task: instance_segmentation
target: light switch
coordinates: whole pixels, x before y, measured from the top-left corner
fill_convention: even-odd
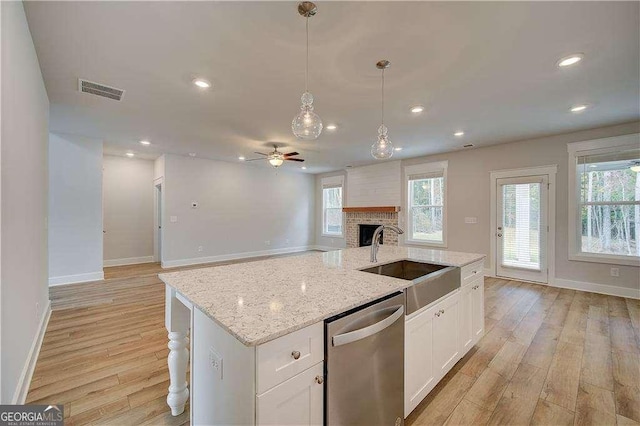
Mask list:
[[[178,221],[178,217],[176,216],[170,216],[170,222],[173,223],[177,223]]]
[[[476,224],[477,222],[477,217],[465,217],[465,223],[468,224]]]

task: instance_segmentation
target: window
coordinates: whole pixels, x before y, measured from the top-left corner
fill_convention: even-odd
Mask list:
[[[326,236],[332,236],[343,237],[343,214],[342,210],[343,198],[343,181],[341,176],[332,178],[326,178],[322,180],[323,216],[323,225],[322,234]]]
[[[407,241],[411,243],[445,246],[446,220],[446,162],[433,163],[406,167],[405,172],[407,179],[407,225],[408,230]]]
[[[631,145],[622,144],[629,141],[629,137],[612,138],[586,143],[570,144],[570,180],[574,193],[570,207],[570,238],[571,250],[570,257],[574,260],[581,260],[636,265],[640,263],[640,166],[640,148],[638,148],[638,135],[635,135],[635,143]],[[604,146],[598,148],[598,142]]]

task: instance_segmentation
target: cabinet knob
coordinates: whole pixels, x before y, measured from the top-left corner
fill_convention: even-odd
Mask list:
[[[321,384],[325,381],[324,380],[323,376],[321,376],[319,375],[315,377],[315,381],[319,384]]]
[[[299,351],[293,351],[291,354],[291,355],[295,360],[299,359],[301,354],[300,353]]]
[[[473,270],[472,273],[472,274],[476,275],[474,274],[477,274],[478,271],[477,270]]]
[[[442,309],[440,311],[441,314],[445,313],[445,311],[446,310]]]
[[[441,314],[441,312],[437,312],[436,311],[435,316],[439,317]]]

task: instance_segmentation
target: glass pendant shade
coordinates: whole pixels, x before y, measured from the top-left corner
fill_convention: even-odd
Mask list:
[[[371,153],[374,158],[379,159],[387,159],[392,157],[394,150],[393,144],[391,142],[388,137],[388,130],[385,125],[381,125],[378,130],[378,140],[372,145],[371,149]]]
[[[305,92],[301,98],[302,105],[299,113],[294,118],[292,122],[292,133],[298,138],[304,140],[314,140],[318,138],[321,133],[323,128],[323,124],[321,119],[318,115],[314,113],[313,102],[313,97],[311,93]]]

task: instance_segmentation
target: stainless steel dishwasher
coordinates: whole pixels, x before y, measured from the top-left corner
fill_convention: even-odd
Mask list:
[[[325,321],[326,382],[325,391],[325,424],[330,426],[345,425],[373,425],[398,426],[404,423],[403,409],[404,371],[404,310],[405,298],[403,293],[397,293],[329,319]]]

